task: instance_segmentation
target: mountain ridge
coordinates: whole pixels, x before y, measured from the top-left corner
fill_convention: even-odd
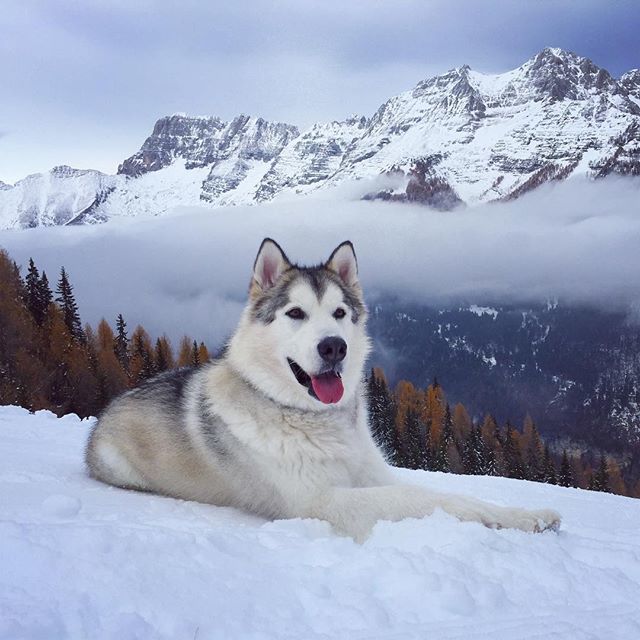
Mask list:
[[[358,182],[362,197],[417,202],[443,209],[516,198],[546,182],[579,175],[597,178],[611,174],[640,175],[640,70],[634,68],[617,79],[587,58],[556,48],[546,48],[513,70],[498,74],[483,74],[464,65],[417,83],[414,87],[384,102],[371,117],[355,116],[339,121],[316,123],[301,131],[294,125],[241,114],[227,122],[216,116],[169,115],[159,119],[138,152],[122,161],[115,176],[89,170],[52,171],[27,177],[12,186],[0,185],[0,228],[100,222],[119,215],[160,215],[178,204],[214,206],[253,204],[328,190],[349,182]]]

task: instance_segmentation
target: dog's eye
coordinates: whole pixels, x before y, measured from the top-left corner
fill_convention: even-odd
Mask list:
[[[306,315],[302,309],[298,307],[295,307],[287,311],[285,315],[286,315],[290,318],[296,320],[301,320],[305,319]]]
[[[341,319],[345,317],[346,313],[344,309],[342,308],[337,308],[333,314],[333,317],[337,319]]]

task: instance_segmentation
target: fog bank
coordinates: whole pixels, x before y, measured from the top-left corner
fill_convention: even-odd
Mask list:
[[[361,276],[369,301],[388,295],[432,305],[466,302],[535,302],[551,297],[603,307],[632,307],[640,302],[640,180],[612,179],[596,182],[578,179],[544,187],[517,201],[443,213],[416,206],[375,202],[307,198],[259,206],[216,209],[182,208],[163,218],[114,220],[100,226],[52,228],[0,232],[0,244],[25,268],[30,255],[54,282],[62,264],[69,272],[84,321],[94,323],[104,316],[112,322],[122,312],[131,328],[140,321],[154,336],[165,331],[174,339],[185,332],[216,345],[230,333],[243,306],[256,252],[263,236],[276,238],[292,260],[307,264],[325,260],[336,245],[347,238],[354,242],[359,261]]]

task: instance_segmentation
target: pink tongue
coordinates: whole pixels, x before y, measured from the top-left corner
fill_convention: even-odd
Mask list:
[[[341,399],[344,391],[342,381],[336,374],[325,374],[315,377],[311,377],[312,386],[315,393],[319,400],[325,404],[336,403]]]

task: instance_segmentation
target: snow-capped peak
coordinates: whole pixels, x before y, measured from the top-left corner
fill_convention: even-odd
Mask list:
[[[629,95],[636,99],[636,103],[640,103],[640,69],[633,69],[622,75],[619,81],[620,85],[624,87],[628,91]]]
[[[77,198],[78,170],[57,168],[39,177],[26,178],[38,195],[24,196],[24,180],[9,188],[0,187],[0,227],[66,223],[70,220],[93,221],[114,215],[162,214],[177,203],[193,204],[199,201],[210,206],[253,203],[332,188],[348,181],[365,180],[372,188],[362,187],[363,197],[420,202],[442,208],[517,197],[543,183],[576,174],[599,177],[611,173],[640,175],[640,70],[629,71],[618,80],[588,59],[564,49],[547,47],[513,70],[496,74],[482,73],[464,65],[421,81],[412,88],[384,102],[370,118],[354,115],[342,121],[316,123],[301,133],[295,126],[240,114],[228,122],[216,117],[175,114],[160,118],[138,152],[121,163],[117,176],[106,177],[94,172],[81,174],[95,182],[90,217],[86,213],[87,197]],[[69,197],[49,199],[46,194],[52,177]],[[393,186],[380,186],[392,176]]]

